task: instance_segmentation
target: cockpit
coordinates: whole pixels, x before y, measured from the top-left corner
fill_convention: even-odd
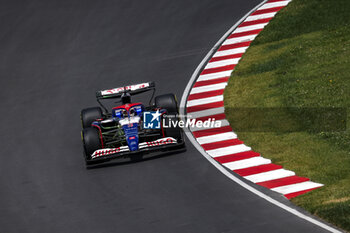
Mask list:
[[[144,108],[145,107],[141,104],[128,104],[114,108],[113,109],[113,116],[118,118],[119,119],[125,119],[125,118],[138,116],[140,117],[143,112]]]

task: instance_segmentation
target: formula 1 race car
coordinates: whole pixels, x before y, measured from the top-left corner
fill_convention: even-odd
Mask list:
[[[84,108],[81,112],[81,121],[83,130],[81,134],[84,150],[86,164],[89,165],[98,163],[117,158],[123,158],[128,157],[132,160],[152,151],[165,151],[183,149],[185,145],[182,129],[176,123],[179,119],[177,101],[174,94],[166,94],[155,97],[153,105],[152,102],[155,91],[155,86],[154,82],[148,82],[135,85],[127,86],[106,90],[96,92],[96,98],[101,107]],[[141,103],[131,103],[131,96],[148,91],[153,91],[148,107]],[[102,104],[101,100],[112,99],[118,98],[122,105],[113,107],[111,112]]]

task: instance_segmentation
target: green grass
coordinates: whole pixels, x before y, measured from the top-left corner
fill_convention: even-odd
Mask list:
[[[241,107],[257,107],[261,108],[276,107],[341,107],[350,109],[350,0],[294,0],[286,8],[282,9],[252,44],[234,71],[224,94],[226,113],[229,121],[234,129],[237,116],[234,112],[234,108]],[[325,184],[324,187],[292,199],[294,203],[341,228],[350,231],[350,129],[344,131],[332,132],[272,132],[237,132],[240,139],[267,158],[271,158],[274,163],[283,165],[287,169],[295,171],[297,175],[309,177],[314,181]],[[285,112],[296,121],[288,121],[286,128],[291,124],[303,124],[293,112]],[[277,122],[280,118],[277,114],[269,117]]]

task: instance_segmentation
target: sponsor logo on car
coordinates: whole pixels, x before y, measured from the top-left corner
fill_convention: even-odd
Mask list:
[[[169,138],[165,138],[150,142],[146,142],[145,148],[146,147],[158,146],[172,143],[176,143],[177,142],[174,138],[168,137]]]
[[[115,148],[111,148],[101,149],[97,150],[91,155],[92,159],[103,156],[107,156],[108,155],[117,153],[125,151],[128,151],[128,148],[124,146],[124,147]]]
[[[148,87],[151,85],[148,83],[142,83],[140,84],[132,85],[128,86],[115,88],[107,90],[105,90],[101,91],[101,94],[104,95],[116,94],[121,93],[125,91],[133,91],[144,88]]]

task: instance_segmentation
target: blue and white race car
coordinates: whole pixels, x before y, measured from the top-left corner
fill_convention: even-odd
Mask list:
[[[84,108],[81,112],[81,120],[83,129],[81,134],[84,150],[86,164],[89,165],[117,158],[128,157],[132,159],[138,159],[144,154],[153,151],[159,150],[163,151],[183,149],[185,145],[182,129],[176,123],[179,119],[177,101],[174,94],[167,94],[156,96],[152,105],[155,88],[154,82],[149,82],[127,86],[106,90],[96,92],[97,101],[101,107]],[[148,91],[153,91],[149,106],[139,103],[131,103],[131,96]],[[102,104],[101,100],[112,99],[120,98],[121,105],[112,108],[111,112]]]

